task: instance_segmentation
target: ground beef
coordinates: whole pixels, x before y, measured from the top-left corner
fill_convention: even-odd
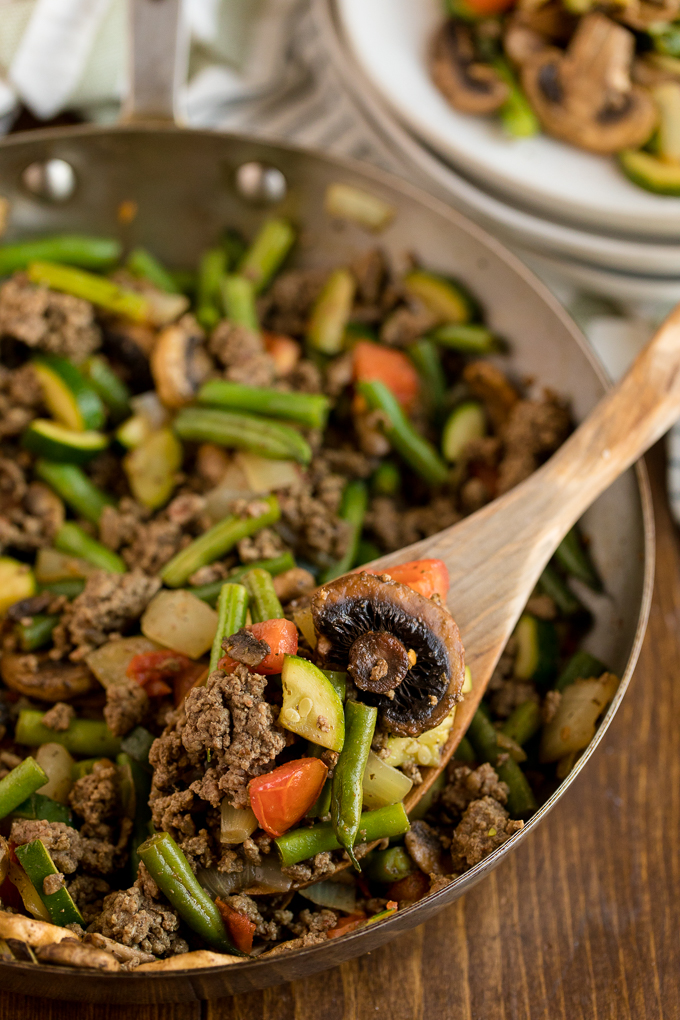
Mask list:
[[[366,517],[366,526],[385,551],[393,551],[433,534],[456,523],[461,517],[456,508],[452,498],[444,495],[436,497],[427,506],[405,509],[394,499],[385,495],[372,498]]]
[[[500,719],[507,719],[515,708],[529,700],[539,703],[540,697],[533,683],[526,681],[510,678],[502,683],[493,693],[490,699],[490,704],[494,716]]]
[[[242,325],[235,325],[224,319],[215,329],[210,337],[209,346],[210,352],[225,369],[224,375],[227,380],[256,386],[267,387],[273,383],[275,376],[275,362],[266,351],[260,334]]]
[[[42,724],[56,732],[64,731],[68,729],[71,721],[75,716],[75,709],[70,705],[63,702],[56,702],[44,715],[42,719]]]
[[[0,439],[19,435],[34,417],[38,416],[43,408],[43,398],[40,384],[31,364],[27,364],[13,371],[0,365]]]
[[[331,873],[335,870],[335,862],[330,852],[322,852],[315,855],[311,860],[286,867],[282,867],[282,872],[296,882],[308,882],[312,880],[316,881],[325,875]],[[362,847],[356,847],[354,851],[359,851]]]
[[[283,552],[284,548],[281,538],[271,528],[264,528],[255,535],[243,538],[237,544],[239,558],[242,564],[254,563],[263,559],[272,559],[278,557]]]
[[[278,386],[288,390],[301,393],[321,393],[323,389],[323,380],[321,372],[318,366],[310,360],[301,358]]]
[[[80,830],[83,837],[83,850],[82,865],[84,869],[95,875],[108,874],[118,869],[124,865],[127,859],[126,847],[132,830],[132,823],[130,819],[124,817],[120,822],[120,831],[117,841],[114,842],[114,831],[113,826],[103,823],[93,823],[85,822]]]
[[[47,875],[44,879],[42,886],[42,891],[45,896],[49,896],[59,891],[64,885],[64,875],[59,872]]]
[[[502,805],[506,804],[509,790],[507,784],[499,780],[498,776],[491,764],[485,763],[474,769],[455,761],[449,768],[448,775],[449,780],[440,797],[439,803],[452,817],[459,817],[472,801],[485,797],[491,797]]]
[[[380,338],[383,343],[397,347],[404,347],[416,341],[436,325],[438,321],[437,316],[422,305],[414,303],[410,306],[402,306],[393,311],[380,328]]]
[[[541,709],[542,723],[546,725],[551,722],[555,715],[562,699],[562,691],[550,690],[545,695]]]
[[[351,265],[351,270],[357,284],[356,295],[356,302],[363,313],[368,309],[374,309],[378,320],[383,316],[380,302],[384,286],[387,280],[388,270],[383,252],[380,248],[376,247],[366,251],[357,257]],[[366,315],[361,316],[362,321],[366,321]]]
[[[114,574],[103,571],[95,571],[88,579],[84,590],[68,607],[58,627],[63,629],[76,649],[71,654],[72,660],[79,661],[90,651],[106,642],[109,634],[123,631],[139,618],[152,598],[161,587],[160,578],[147,576],[138,569],[125,574]]]
[[[566,409],[553,395],[549,394],[541,401],[519,400],[512,406],[501,428],[500,433],[504,446],[504,455],[499,467],[498,494],[504,493],[531,475],[543,460],[565,440],[570,430],[570,419]]]
[[[27,483],[23,470],[28,466],[23,453],[11,458],[0,457],[0,551],[9,548],[32,551],[51,543],[64,521],[64,507],[60,498],[41,482]]]
[[[464,368],[463,377],[473,395],[483,402],[495,431],[499,432],[508,420],[511,411],[519,399],[519,395],[500,369],[488,361],[475,361],[470,363]]]
[[[424,874],[431,875],[443,875],[449,870],[442,843],[436,830],[424,821],[416,820],[412,824],[405,837],[405,846],[411,858]]]
[[[298,556],[321,566],[327,566],[341,558],[345,551],[349,537],[350,530],[346,522],[337,516],[346,479],[343,475],[333,472],[323,456],[317,456],[314,461],[305,479],[297,488],[280,494],[281,522],[279,526],[285,540],[291,545]]]
[[[265,920],[256,901],[248,895],[241,894],[224,897],[224,900],[232,909],[245,916],[256,925],[254,935],[266,941],[274,941],[280,937],[280,929],[275,920]]]
[[[104,708],[104,718],[111,732],[117,736],[123,736],[142,721],[149,707],[149,699],[143,687],[130,679],[129,680],[109,685],[106,690],[106,704]]]
[[[303,909],[298,916],[297,920],[288,925],[291,931],[299,938],[309,935],[317,935],[326,932],[337,925],[338,915],[335,911],[328,909],[322,909],[319,911],[313,911],[309,909]]]
[[[297,269],[280,274],[274,281],[267,294],[260,300],[258,309],[264,328],[279,333],[300,337],[304,336],[313,304],[320,293],[328,274],[325,270],[311,269]]]
[[[453,869],[454,873],[462,873],[477,864],[505,842],[517,831],[523,827],[523,822],[510,820],[507,812],[497,800],[488,796],[472,802],[466,809],[460,822],[453,832],[451,850]]]
[[[179,549],[183,538],[182,526],[176,521],[167,519],[167,511],[149,521],[149,511],[128,497],[121,499],[118,508],[105,506],[99,525],[101,541],[109,548],[120,553],[127,565],[150,575],[156,575]]]
[[[74,873],[83,855],[83,839],[77,830],[61,822],[48,822],[44,820],[35,820],[17,819],[12,822],[10,841],[16,846],[22,845],[36,839],[40,839],[49,853],[58,871],[66,875]]]
[[[239,631],[223,640],[222,646],[226,654],[235,661],[250,667],[256,667],[272,650],[266,641],[257,639],[253,633],[245,628],[241,628]]]
[[[82,915],[86,926],[92,923],[101,912],[104,898],[110,891],[110,887],[107,881],[99,877],[81,874],[76,876],[67,883],[67,889]]]
[[[94,763],[92,772],[77,780],[73,786],[69,795],[69,802],[74,812],[91,825],[97,825],[104,820],[110,818],[115,814],[117,805],[117,773],[116,766],[105,761]]]
[[[81,362],[101,345],[101,335],[95,320],[94,308],[89,302],[73,296],[52,291],[45,287],[33,285],[24,274],[18,273],[0,287],[0,336],[9,336],[35,348],[65,357],[77,363]]]
[[[130,889],[109,894],[104,900],[102,912],[93,925],[94,930],[126,946],[136,948],[160,958],[188,951],[188,945],[178,934],[180,922],[177,912],[168,905],[158,903],[146,896],[136,882]]]

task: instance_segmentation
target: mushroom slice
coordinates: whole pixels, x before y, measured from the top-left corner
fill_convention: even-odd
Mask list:
[[[49,702],[65,701],[89,691],[93,685],[92,675],[87,667],[82,663],[75,664],[55,663],[47,653],[22,655],[9,653],[5,653],[0,660],[0,673],[5,684],[13,690],[28,697]]]
[[[159,335],[151,356],[151,370],[159,398],[166,407],[179,408],[190,402],[211,369],[211,362],[203,346],[205,335],[192,315],[184,315],[180,321],[166,327]]]
[[[14,939],[24,942],[33,947],[39,947],[61,942],[66,939],[70,940],[79,938],[71,930],[45,922],[0,910],[0,939]]]
[[[509,96],[509,88],[492,67],[476,60],[472,36],[467,25],[455,19],[449,19],[434,36],[431,53],[431,71],[434,82],[455,109],[469,114],[490,114],[499,109]]]
[[[414,737],[440,723],[460,697],[464,679],[464,655],[458,628],[447,610],[403,584],[365,572],[341,577],[318,589],[312,600],[312,617],[318,636],[317,651],[325,668],[349,670],[356,685],[366,692],[361,699],[380,708],[383,723],[391,733]]]
[[[108,952],[90,945],[84,945],[73,937],[71,932],[71,938],[38,947],[36,953],[37,958],[44,963],[77,968],[83,968],[109,972],[116,972],[121,970],[121,963]]]
[[[240,956],[234,956],[207,950],[198,950],[179,954],[165,959],[143,964],[136,968],[134,972],[169,971],[179,971],[242,963],[244,958]]]
[[[619,20],[639,31],[647,31],[651,25],[675,21],[680,13],[680,0],[634,0],[630,0],[619,8],[614,15]]]
[[[522,69],[522,83],[532,106],[547,133],[597,154],[611,154],[626,148],[637,148],[647,141],[656,124],[657,112],[653,100],[645,90],[633,85],[630,78],[635,42],[632,33],[598,12],[583,17],[566,53],[553,47],[526,63]]]

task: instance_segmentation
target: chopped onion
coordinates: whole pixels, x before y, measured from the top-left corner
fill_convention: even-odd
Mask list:
[[[232,503],[237,499],[250,499],[257,494],[251,487],[243,469],[234,458],[230,462],[218,485],[206,495],[206,511],[212,521],[216,523],[221,520],[230,513]]]
[[[374,752],[370,751],[363,779],[363,808],[371,810],[388,805],[401,802],[412,788],[413,783],[404,773],[386,763]]]
[[[257,818],[251,808],[236,808],[232,806],[224,799],[221,805],[221,824],[220,839],[222,843],[233,844],[241,844],[255,831],[258,826]]]
[[[72,768],[74,760],[64,746],[57,743],[47,743],[40,746],[35,755],[36,760],[48,777],[48,782],[36,791],[65,805],[68,801],[68,796],[73,784],[72,777]]]
[[[162,590],[151,601],[142,617],[140,626],[143,634],[151,640],[156,641],[165,647],[184,654],[193,659],[198,659],[211,648],[217,628],[218,616],[212,608],[188,591],[179,589],[174,591]]]
[[[354,885],[325,880],[298,890],[300,895],[321,907],[339,910],[348,913],[353,913],[356,909],[356,889]]]
[[[328,186],[325,197],[325,210],[332,217],[353,221],[373,231],[381,231],[390,223],[396,212],[395,208],[370,193],[346,184],[335,183]]]
[[[245,863],[242,871],[226,874],[219,871],[215,868],[205,869],[199,869],[197,876],[199,883],[213,896],[228,896],[253,887],[257,887],[263,891],[274,893],[281,892],[286,892],[292,887],[292,880],[281,872],[279,861],[274,856],[264,857],[260,865]]]
[[[144,418],[151,430],[161,429],[167,422],[169,417],[168,411],[162,404],[155,390],[136,395],[130,398],[130,405],[136,413]]]
[[[98,568],[82,559],[62,553],[50,548],[44,548],[39,550],[35,566],[35,577],[39,583],[44,584],[73,579],[85,579]]]
[[[126,682],[128,664],[135,655],[159,650],[161,646],[157,643],[141,636],[109,641],[87,655],[85,660],[87,665],[100,683],[106,688],[113,684]]]
[[[247,480],[249,488],[258,494],[269,493],[278,489],[288,488],[297,484],[300,479],[299,469],[294,461],[274,460],[249,452],[238,452],[234,458],[235,462],[242,470]]]
[[[613,697],[618,686],[618,678],[612,674],[606,673],[598,679],[578,679],[565,688],[553,719],[544,727],[540,747],[540,760],[544,763],[558,761],[571,752],[578,751],[586,747],[594,735],[597,720]]]
[[[312,649],[316,649],[317,637],[313,621],[311,606],[294,611],[293,618],[296,625]]]

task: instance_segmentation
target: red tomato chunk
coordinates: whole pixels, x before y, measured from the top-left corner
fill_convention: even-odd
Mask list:
[[[417,372],[409,358],[403,352],[368,341],[357,342],[353,350],[353,373],[355,381],[372,381],[377,380],[383,382],[404,408],[408,409],[418,394],[420,382]]]
[[[223,900],[217,897],[215,903],[219,911],[230,938],[235,948],[245,953],[251,953],[256,924],[245,915],[237,911]]]
[[[154,652],[141,653],[132,657],[128,664],[126,672],[128,677],[145,688],[150,697],[160,696],[172,693],[172,687],[165,683],[166,679],[173,679],[185,670],[196,665],[193,661],[183,654],[168,650],[161,650]]]
[[[441,560],[435,559],[421,559],[377,570],[365,567],[357,568],[373,574],[387,573],[394,580],[410,587],[427,598],[431,598],[435,593],[445,600],[449,587],[449,577],[447,568]]]
[[[317,758],[304,758],[287,763],[276,768],[271,772],[251,780],[249,790],[251,807],[261,827],[271,836],[280,836],[298,822],[312,806],[318,798],[326,780],[328,769],[324,762]]]

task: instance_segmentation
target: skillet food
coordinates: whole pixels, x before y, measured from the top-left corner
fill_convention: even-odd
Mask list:
[[[622,3],[597,3],[585,0],[445,0],[447,19],[433,38],[429,62],[433,81],[452,106],[463,113],[499,116],[506,134],[516,138],[529,137],[541,130],[558,139],[597,154],[615,156],[623,173],[636,184],[650,191],[670,195],[680,195],[680,20],[680,5],[674,0],[626,0]]]
[[[572,769],[616,689],[618,679],[580,645],[591,623],[587,592],[602,587],[582,536],[572,530],[540,578],[456,757],[408,816],[403,800],[439,762],[459,701],[472,684],[455,621],[446,607],[448,572],[438,559],[403,563],[380,575],[361,565],[444,528],[527,478],[571,431],[568,410],[555,393],[529,393],[497,367],[506,344],[488,328],[474,299],[462,286],[407,258],[390,266],[378,247],[331,271],[283,268],[297,237],[290,222],[270,218],[250,240],[229,229],[193,270],[171,272],[144,248],[122,255],[119,244],[105,238],[58,236],[0,247],[0,601],[2,650],[0,712],[0,954],[5,958],[111,971],[200,967],[311,946],[381,920],[448,884],[504,844]],[[328,212],[379,230],[393,210],[365,193],[334,184],[327,194]]]

